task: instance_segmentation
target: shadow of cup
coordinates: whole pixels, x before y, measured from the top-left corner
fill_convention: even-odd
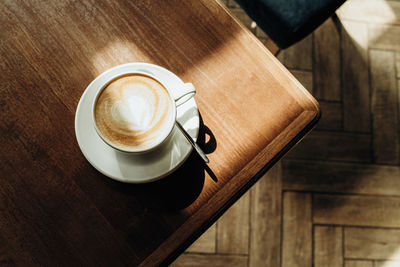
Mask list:
[[[194,202],[200,194],[204,184],[205,175],[203,162],[195,153],[191,153],[187,160],[175,171],[171,174],[159,180],[153,182],[142,184],[128,184],[110,180],[108,182],[115,190],[125,194],[134,196],[136,201],[140,202],[142,206],[152,210],[161,211],[174,211],[186,208]]]

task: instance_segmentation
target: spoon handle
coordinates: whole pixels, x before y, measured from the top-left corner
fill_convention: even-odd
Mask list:
[[[177,121],[176,120],[176,124],[178,128],[186,138],[192,146],[201,157],[205,163],[209,163],[209,160],[205,153],[202,150],[198,145],[186,131],[181,124]]]

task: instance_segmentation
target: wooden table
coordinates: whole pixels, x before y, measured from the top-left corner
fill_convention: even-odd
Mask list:
[[[270,167],[310,130],[319,118],[318,104],[302,86],[254,36],[230,14],[220,2],[207,0],[179,1],[142,0],[138,1],[68,1],[5,0],[0,2],[0,107],[1,111],[0,244],[0,262],[26,266],[76,266],[80,265],[111,266],[157,265],[170,262],[199,236]],[[137,61],[149,62],[168,68],[186,81],[194,83],[198,91],[196,98],[202,120],[199,142],[212,162],[206,168],[194,153],[178,171],[164,179],[150,184],[130,185],[114,181],[99,173],[86,161],[77,144],[74,131],[74,115],[80,97],[87,85],[100,73],[119,64]]]

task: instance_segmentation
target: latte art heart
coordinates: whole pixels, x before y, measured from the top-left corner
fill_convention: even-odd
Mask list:
[[[115,103],[110,103],[111,107],[111,115],[113,120],[117,122],[121,125],[124,125],[131,130],[144,130],[148,128],[150,123],[153,116],[154,111],[151,107],[153,101],[148,101],[150,100],[140,96],[129,96],[124,98],[124,100],[113,102]]]
[[[174,119],[174,103],[167,90],[163,85],[151,77],[139,74],[131,74],[119,78],[113,81],[106,86],[100,94],[96,103],[94,112],[96,125],[104,139],[105,139],[114,146],[123,150],[133,151],[138,150],[144,150],[163,140],[170,131],[171,126]]]

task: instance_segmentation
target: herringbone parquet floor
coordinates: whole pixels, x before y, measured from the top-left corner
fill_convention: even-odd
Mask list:
[[[400,0],[349,0],[338,11],[336,17],[327,21],[306,39],[279,54],[278,58],[320,102],[323,115],[316,129],[272,169],[183,254],[171,265],[176,266],[294,266],[400,267],[400,61]],[[263,41],[267,38],[259,29],[232,0],[226,0],[225,3],[240,20]]]

